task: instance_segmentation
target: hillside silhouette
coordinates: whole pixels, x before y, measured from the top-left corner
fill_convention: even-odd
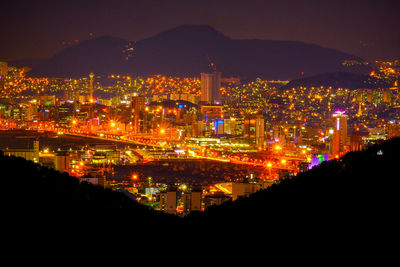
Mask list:
[[[61,228],[80,230],[89,228],[93,231],[98,231],[109,223],[114,227],[143,227],[158,223],[161,230],[170,225],[179,226],[178,217],[152,210],[146,206],[142,205],[131,199],[123,193],[85,182],[81,182],[76,178],[52,169],[18,157],[5,157],[0,150],[0,162],[2,190],[2,195],[5,200],[3,215],[9,215],[13,214],[12,221],[29,221],[25,226],[32,227],[32,223],[36,226],[40,226],[40,230],[50,230],[56,223]],[[42,228],[43,224],[49,227]],[[109,217],[110,213],[114,216]]]
[[[207,25],[183,25],[158,34],[149,38],[135,42],[109,36],[84,41],[78,44],[66,48],[52,57],[33,64],[33,69],[29,74],[33,76],[58,77],[85,77],[91,72],[98,74],[127,74],[135,76],[146,76],[158,74],[181,77],[199,77],[201,72],[210,72],[210,61],[215,64],[218,71],[222,72],[224,77],[236,76],[245,79],[252,79],[259,77],[266,79],[295,79],[303,75],[310,76],[322,73],[341,71],[355,71],[369,74],[369,69],[353,70],[342,65],[342,61],[349,60],[363,61],[362,59],[336,50],[322,47],[317,45],[294,41],[262,40],[235,40],[226,36]]]
[[[324,235],[340,232],[360,233],[361,229],[369,228],[369,235],[391,229],[398,206],[399,174],[397,165],[400,161],[400,138],[395,138],[378,145],[372,146],[361,152],[350,152],[340,159],[325,162],[304,173],[300,173],[294,178],[283,180],[277,184],[234,202],[230,201],[218,206],[213,206],[200,213],[192,213],[183,219],[148,209],[120,193],[79,181],[75,178],[21,158],[0,156],[0,162],[2,185],[2,194],[5,199],[4,215],[8,211],[16,212],[21,215],[34,214],[36,222],[43,222],[57,215],[67,216],[71,221],[101,217],[101,212],[106,214],[113,213],[113,227],[120,226],[154,230],[167,229],[172,230],[185,229],[189,233],[220,228],[231,229],[250,229],[262,227],[268,232],[273,229],[280,231],[300,232],[305,231],[311,236],[320,231]]]
[[[394,211],[398,209],[398,192],[400,175],[398,169],[398,165],[400,161],[400,138],[395,138],[378,145],[374,145],[361,152],[350,152],[338,160],[326,161],[306,172],[300,173],[294,178],[283,180],[279,183],[253,194],[249,197],[211,207],[203,213],[192,214],[188,219],[192,224],[212,227],[212,225],[229,225],[233,224],[247,229],[263,225],[271,230],[282,231],[305,231],[311,236],[318,235],[325,237],[337,235],[344,238],[343,233],[364,236],[366,230],[370,238],[388,231],[392,231],[396,216]]]

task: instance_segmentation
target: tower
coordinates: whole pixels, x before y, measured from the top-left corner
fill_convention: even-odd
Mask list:
[[[93,99],[93,81],[94,75],[92,71],[89,75],[90,81],[90,96],[89,101],[91,102],[95,101]]]

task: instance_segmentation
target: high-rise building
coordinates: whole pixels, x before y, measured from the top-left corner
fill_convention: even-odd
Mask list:
[[[170,191],[166,192],[160,193],[160,210],[171,214],[176,214],[177,204],[177,196],[176,191]]]
[[[337,111],[333,114],[334,124],[334,130],[332,144],[332,150],[331,152],[333,157],[340,157],[342,156],[349,151],[349,143],[347,122],[347,118],[348,118],[344,111]]]
[[[219,103],[221,99],[220,89],[221,87],[221,73],[219,72],[215,72],[211,73],[201,73],[201,101],[211,104]]]
[[[250,144],[251,143],[255,143],[257,145],[263,145],[264,141],[265,134],[264,131],[264,120],[263,116],[258,114],[259,115],[255,115],[249,116],[244,120],[244,137],[249,139]]]
[[[216,120],[215,122],[214,120],[214,125],[215,133],[216,135],[220,135],[224,134],[224,120]]]
[[[55,162],[54,160],[55,169],[61,172],[68,172],[71,167],[71,162],[69,153],[65,152],[60,152],[55,155]]]
[[[8,71],[8,63],[6,62],[0,62],[0,76],[4,76]]]
[[[135,96],[133,97],[132,98],[132,105],[133,127],[135,133],[142,133],[146,132],[147,128],[147,123],[145,105],[145,97]]]
[[[360,132],[354,131],[353,130],[349,138],[350,140],[350,151],[362,151],[364,147],[364,143],[362,137],[362,135],[358,133]]]
[[[200,191],[194,191],[190,193],[185,193],[183,196],[184,212],[187,214],[191,212],[192,211],[201,211],[202,205],[202,192]]]

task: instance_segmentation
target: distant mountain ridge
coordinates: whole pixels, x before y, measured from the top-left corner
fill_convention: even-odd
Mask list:
[[[327,73],[319,74],[314,76],[297,79],[291,81],[286,85],[280,88],[282,89],[299,87],[300,86],[307,87],[311,87],[330,86],[334,88],[344,88],[352,90],[361,89],[368,89],[387,88],[391,87],[391,84],[373,77],[366,75],[350,73],[342,72],[335,72],[331,73]]]
[[[51,58],[35,64],[30,75],[35,76],[60,77],[83,77],[92,72],[102,74],[127,74],[135,76],[145,76],[157,74],[176,76],[180,77],[187,76],[194,77],[199,76],[201,72],[211,72],[209,65],[211,61],[216,65],[217,70],[227,77],[233,76],[251,79],[258,77],[265,79],[294,79],[299,77],[303,74],[309,76],[327,72],[346,71],[354,71],[366,73],[370,70],[366,67],[356,70],[341,65],[344,60],[355,60],[362,61],[362,59],[342,52],[312,44],[295,41],[251,40],[235,40],[226,36],[209,26],[203,25],[183,25],[158,34],[154,36],[134,43],[131,56],[126,60],[126,47],[130,41],[113,37],[102,37],[85,41],[65,49]]]

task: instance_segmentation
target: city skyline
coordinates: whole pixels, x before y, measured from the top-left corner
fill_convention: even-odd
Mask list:
[[[400,37],[397,30],[400,25],[396,12],[399,6],[398,1],[287,1],[247,1],[246,3],[237,1],[219,1],[215,3],[208,1],[121,1],[56,1],[26,1],[10,2],[2,6],[3,14],[0,25],[0,34],[8,40],[1,44],[0,59],[4,61],[27,59],[41,59],[50,57],[67,46],[76,42],[107,35],[124,38],[135,41],[142,40],[174,27],[185,24],[208,25],[234,39],[292,40],[316,44],[362,57],[368,60],[393,60],[399,58]]]
[[[398,164],[400,160],[400,22],[398,15],[400,0],[371,1],[367,0],[229,0],[114,0],[22,0],[1,2],[0,9],[0,174],[2,184],[4,228],[14,241],[6,244],[17,254],[40,247],[39,259],[50,258],[46,245],[68,256],[96,249],[92,259],[100,255],[136,256],[136,246],[156,254],[173,247],[175,258],[180,259],[190,248],[192,257],[198,259],[194,243],[208,242],[200,252],[247,247],[255,258],[259,258],[255,247],[270,252],[259,240],[263,239],[288,255],[287,248],[306,247],[308,258],[315,258],[314,247],[323,250],[340,243],[325,260],[348,260],[348,254],[361,259],[354,249],[366,247],[375,251],[375,246],[393,242],[375,242],[375,237],[393,239],[395,212],[398,208]],[[130,253],[114,253],[107,247],[119,243],[134,250]],[[171,241],[179,241],[178,246],[169,246]],[[66,245],[73,249],[72,253],[64,249]]]

